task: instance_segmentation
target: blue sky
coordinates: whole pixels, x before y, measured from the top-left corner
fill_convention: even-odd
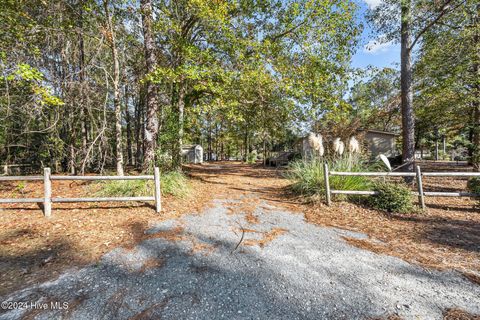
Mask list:
[[[360,7],[360,11],[358,15],[359,22],[360,22],[364,25],[364,29],[361,38],[359,47],[352,60],[352,67],[359,68],[364,68],[370,65],[378,68],[389,67],[398,68],[398,64],[400,60],[400,47],[398,43],[381,43],[377,41],[378,35],[375,35],[365,19],[366,13],[369,7],[372,8],[379,4],[381,0],[355,0]]]

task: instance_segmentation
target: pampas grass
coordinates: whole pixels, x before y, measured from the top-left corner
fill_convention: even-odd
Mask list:
[[[290,164],[289,169],[285,174],[285,177],[293,182],[291,187],[294,192],[306,196],[324,197],[325,192],[324,173],[323,164],[327,163],[331,171],[346,171],[353,172],[368,171],[368,167],[365,162],[359,154],[349,154],[342,157],[335,157],[331,159],[322,158],[316,158],[309,160],[299,160]],[[330,185],[331,189],[344,190],[367,190],[372,186],[372,182],[368,177],[358,176],[330,176]]]

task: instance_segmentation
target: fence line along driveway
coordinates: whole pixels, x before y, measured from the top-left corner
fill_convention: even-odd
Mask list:
[[[0,203],[43,203],[43,209],[45,217],[51,217],[52,203],[93,202],[137,201],[155,201],[156,212],[161,213],[161,197],[160,174],[159,167],[154,167],[154,175],[124,176],[57,176],[51,175],[51,171],[50,168],[44,168],[44,176],[4,176],[0,177],[0,181],[44,181],[44,198],[14,198],[0,199]],[[101,197],[67,198],[52,197],[51,180],[85,180],[90,181],[113,180],[154,180],[154,196],[130,197]]]
[[[412,195],[418,196],[419,202],[422,209],[426,208],[424,197],[426,196],[437,197],[480,197],[480,194],[467,192],[425,192],[423,189],[423,181],[422,177],[480,177],[480,172],[422,172],[420,166],[416,166],[416,172],[345,172],[329,171],[328,164],[324,162],[324,179],[327,205],[331,205],[331,195],[334,194],[359,195],[378,195],[378,191],[360,190],[334,190],[330,189],[330,185],[329,176],[360,176],[381,177],[385,177],[389,176],[394,177],[415,177],[417,184],[417,192],[412,192]]]

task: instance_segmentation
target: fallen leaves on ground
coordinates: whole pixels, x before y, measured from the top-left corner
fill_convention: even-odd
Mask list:
[[[186,198],[163,197],[163,213],[156,214],[151,203],[91,203],[53,204],[52,219],[45,219],[39,206],[22,204],[2,205],[0,227],[0,266],[3,272],[0,276],[0,295],[21,287],[54,277],[67,268],[80,266],[97,261],[100,256],[116,247],[132,248],[137,243],[150,237],[144,231],[157,222],[182,216],[187,213],[198,213],[213,205],[212,199],[229,200],[226,204],[231,212],[243,213],[247,221],[253,224],[258,220],[254,210],[259,206],[267,206],[263,212],[268,215],[268,205],[285,208],[293,213],[303,213],[307,221],[324,226],[331,226],[366,233],[371,238],[364,240],[347,239],[351,244],[382,254],[392,255],[428,267],[457,270],[476,280],[480,274],[480,215],[472,200],[467,198],[427,198],[427,212],[404,215],[387,214],[348,202],[335,202],[330,208],[321,202],[307,203],[288,191],[289,181],[281,177],[282,170],[232,162],[215,162],[202,165],[185,166],[192,185],[192,194]],[[42,197],[43,187],[42,182],[29,182],[20,188],[13,183],[1,184],[0,197]],[[53,196],[74,197],[88,196],[92,188],[84,182],[53,181]],[[464,190],[466,181],[446,178],[427,178],[424,190],[435,191],[443,188]],[[171,234],[159,234],[173,241],[186,238],[181,231]],[[194,243],[194,250],[209,250],[200,243]],[[283,231],[265,236],[265,244]]]

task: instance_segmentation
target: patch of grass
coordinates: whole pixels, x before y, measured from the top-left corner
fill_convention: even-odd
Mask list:
[[[407,185],[400,183],[390,183],[381,181],[377,181],[374,185],[374,190],[380,193],[379,194],[368,198],[368,202],[373,208],[389,212],[398,213],[410,213],[416,211],[416,210],[412,202],[411,192]]]
[[[345,171],[352,172],[369,171],[369,168],[360,156],[356,155],[345,155],[347,156],[330,159],[320,159],[316,158],[309,160],[299,160],[291,163],[285,175],[285,177],[293,182],[291,187],[295,193],[307,196],[318,196],[323,197],[325,193],[324,170],[324,162],[328,163],[329,171]],[[342,190],[367,190],[372,187],[372,182],[368,177],[358,176],[330,176],[330,185],[331,189]]]
[[[162,173],[161,176],[161,189],[163,194],[170,194],[179,197],[183,197],[187,196],[190,192],[190,186],[187,178],[182,172],[176,171],[170,171],[172,172]]]
[[[111,181],[103,181],[99,182],[101,188],[95,193],[99,196],[108,196],[106,197],[117,196],[133,197],[142,196],[152,196],[154,193],[154,181],[150,180],[113,180]],[[178,197],[184,197],[188,195],[190,191],[190,188],[187,177],[182,173],[177,171],[171,171],[173,172],[161,173],[161,191],[163,195],[169,194]]]

